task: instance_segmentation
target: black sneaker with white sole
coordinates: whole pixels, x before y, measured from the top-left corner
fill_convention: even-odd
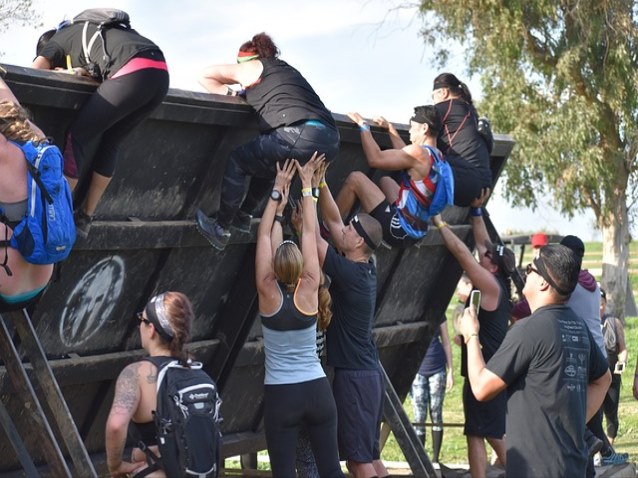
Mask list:
[[[230,238],[230,231],[226,228],[219,224],[216,218],[207,216],[199,209],[196,214],[196,225],[198,230],[207,240],[212,246],[218,250],[223,251],[228,243]]]
[[[236,214],[231,225],[234,228],[243,233],[251,233],[251,227],[253,216],[241,210],[239,210]]]

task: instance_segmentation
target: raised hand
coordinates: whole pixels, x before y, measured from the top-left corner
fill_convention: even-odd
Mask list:
[[[296,161],[293,159],[286,159],[282,167],[279,163],[276,164],[276,168],[277,172],[273,188],[279,191],[283,194],[284,187],[289,186],[295,174],[296,165]]]
[[[471,204],[471,207],[481,207],[484,203],[489,197],[491,192],[490,188],[483,188],[479,197],[474,199]]]
[[[365,120],[359,113],[355,112],[348,112],[347,114],[348,118],[352,120],[355,123],[360,126],[365,123],[367,122]]]
[[[295,160],[295,164],[303,187],[311,187],[312,181],[313,176],[318,167],[325,162],[325,154],[320,154],[317,152],[315,152],[310,159],[306,164],[302,166]]]
[[[374,123],[378,126],[385,129],[389,129],[392,125],[389,121],[382,116],[378,116],[373,118]]]
[[[303,205],[301,201],[296,201],[292,209],[291,219],[291,223],[298,237],[301,237],[303,230]]]
[[[320,187],[321,182],[324,181],[325,183],[325,177],[326,171],[329,165],[330,164],[324,161],[317,168],[313,173],[312,182],[312,188],[316,188]]]

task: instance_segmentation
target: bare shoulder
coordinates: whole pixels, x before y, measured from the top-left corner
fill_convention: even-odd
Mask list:
[[[426,155],[423,147],[417,144],[410,144],[401,149],[416,160],[421,161],[425,159]]]
[[[113,409],[130,414],[134,412],[139,402],[140,396],[140,387],[139,382],[140,376],[140,372],[143,362],[135,362],[125,367],[120,374],[117,380],[115,394],[113,402]]]

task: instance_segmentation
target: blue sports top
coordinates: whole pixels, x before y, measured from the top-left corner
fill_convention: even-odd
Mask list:
[[[299,383],[326,377],[317,354],[316,313],[310,314],[303,313],[295,306],[293,294],[287,292],[277,283],[282,299],[279,309],[271,315],[260,314],[262,325],[265,353],[265,385],[275,385]]]
[[[452,171],[448,163],[442,159],[440,151],[427,145],[422,145],[423,149],[428,153],[431,166],[430,172],[427,177],[421,180],[413,180],[406,169],[401,172],[400,191],[395,205],[397,209],[400,223],[404,231],[411,237],[419,240],[427,234],[429,218],[439,213],[448,205],[452,205],[454,194],[454,183]]]

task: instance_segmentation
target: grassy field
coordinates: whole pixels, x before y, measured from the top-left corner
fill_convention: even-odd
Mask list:
[[[628,366],[623,375],[623,382],[619,409],[620,425],[615,447],[619,451],[629,453],[631,461],[638,461],[638,402],[633,397],[632,391],[634,370],[638,351],[638,317],[627,317],[625,331],[629,357]],[[446,395],[444,406],[444,423],[463,424],[463,415],[461,399],[462,379],[459,374],[460,348],[452,344],[454,360],[455,376],[455,385],[452,391]],[[465,436],[463,436],[461,427],[447,427],[444,432],[444,436],[440,459],[442,463],[467,463]],[[584,267],[591,269],[595,275],[600,268],[601,243],[587,243],[586,247],[587,253]],[[391,435],[382,453],[382,459],[396,461],[404,461],[404,457],[393,436]],[[638,292],[638,274],[630,270],[630,279],[634,293]],[[630,247],[630,256],[638,259],[638,243],[632,243]],[[412,417],[412,406],[409,396],[403,404],[408,414]],[[426,448],[428,455],[432,457],[431,441],[428,429]],[[454,333],[451,323],[447,321],[451,338]],[[453,304],[448,310],[448,318],[453,308]]]
[[[638,402],[633,397],[632,392],[634,369],[638,352],[638,317],[627,317],[625,329],[629,359],[628,366],[623,375],[623,385],[621,391],[621,400],[619,408],[620,425],[615,447],[617,451],[629,453],[631,461],[638,462]],[[444,406],[444,423],[453,425],[445,428],[440,461],[446,464],[467,463],[466,444],[462,431],[462,425],[464,420],[461,400],[462,380],[459,373],[460,355],[460,348],[452,344],[455,378],[455,385],[451,392],[446,394]],[[587,243],[586,248],[587,252],[584,262],[584,267],[589,269],[600,279],[601,243]],[[382,452],[382,459],[388,461],[406,461],[393,435],[391,434]],[[638,243],[632,243],[630,247],[630,256],[635,257],[636,265],[630,266],[630,279],[635,297],[638,290]],[[270,470],[266,452],[261,452],[259,470]],[[411,400],[409,395],[404,404],[405,409],[409,416],[413,417]],[[428,429],[426,448],[428,455],[432,457],[430,433]],[[229,468],[239,468],[239,461],[227,460],[225,465]],[[448,320],[450,338],[455,334],[450,320]],[[448,318],[457,303],[453,302],[448,309]],[[530,261],[530,257],[525,257],[524,265]]]

